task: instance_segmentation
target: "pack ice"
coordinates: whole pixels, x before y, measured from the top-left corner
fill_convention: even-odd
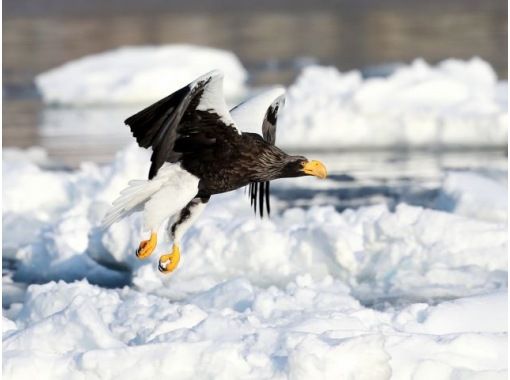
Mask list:
[[[402,64],[386,77],[364,77],[360,71],[341,72],[336,68],[317,65],[307,66],[287,89],[286,110],[282,115],[277,133],[278,144],[285,147],[313,149],[329,149],[370,147],[375,148],[421,148],[440,150],[446,147],[505,147],[508,134],[508,86],[506,81],[499,81],[492,67],[482,59],[476,57],[469,60],[447,59],[436,65],[430,65],[420,58],[407,65]],[[101,107],[83,108],[103,104],[130,107],[129,113],[158,100],[212,69],[221,69],[225,75],[224,89],[227,102],[233,106],[246,94],[248,75],[238,58],[230,52],[204,47],[188,45],[169,45],[161,47],[127,47],[82,58],[36,76],[36,84],[45,102],[68,106],[44,109],[41,127],[49,134],[57,128],[61,132],[71,133],[66,126],[81,130],[111,130],[123,119],[118,110]],[[74,110],[67,107],[81,107]]]
[[[43,150],[3,150],[3,375],[7,379],[388,379],[506,379],[507,371],[507,170],[462,170],[443,172],[435,199],[422,206],[399,202],[395,207],[384,204],[340,210],[311,201],[310,208],[292,207],[275,196],[272,219],[255,219],[243,190],[213,197],[203,215],[184,237],[180,268],[170,276],[160,275],[156,268],[158,255],[170,249],[171,242],[163,241],[149,261],[138,261],[133,253],[143,235],[141,215],[135,214],[105,230],[99,225],[111,203],[131,179],[146,179],[150,154],[134,145],[127,146],[106,167],[84,162],[76,171],[50,170]],[[364,78],[359,71],[341,72],[334,68],[310,65],[288,89],[287,107],[278,128],[277,143],[286,147],[328,148],[361,147],[428,147],[505,146],[507,135],[507,86],[482,59],[475,58],[469,61],[447,60],[433,67],[419,59],[384,78]],[[225,71],[225,93],[231,101],[245,94],[246,72],[235,55],[214,49],[181,45],[161,47],[132,47],[83,58],[41,75],[35,80],[45,102],[67,108],[45,108],[42,128],[91,128],[98,134],[104,125],[122,127],[121,109],[86,108],[92,105],[151,103],[214,67]],[[295,186],[326,188],[334,186],[334,181],[316,182],[307,179],[275,182],[272,189],[284,191]],[[169,64],[182,54],[190,58],[184,65]]]
[[[332,207],[286,208],[268,220],[254,218],[242,190],[213,198],[204,215],[186,236],[180,270],[167,278],[156,271],[157,254],[170,248],[170,242],[164,242],[150,263],[137,261],[133,252],[141,236],[141,216],[136,214],[104,231],[98,226],[111,201],[131,178],[145,178],[148,154],[133,145],[120,152],[110,166],[84,164],[76,171],[66,172],[41,169],[41,153],[5,151],[3,165],[3,205],[4,262],[13,263],[3,280],[3,375],[9,379],[114,379],[204,378],[313,379],[506,378],[507,365],[507,269],[506,178],[473,173],[454,172],[446,175],[434,209],[401,204],[391,211],[384,205],[337,211]],[[472,186],[482,186],[491,194],[480,198]]]

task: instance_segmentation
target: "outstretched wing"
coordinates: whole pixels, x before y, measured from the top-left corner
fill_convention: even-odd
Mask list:
[[[277,88],[263,93],[243,103],[231,110],[232,117],[236,120],[237,124],[245,130],[247,129],[254,133],[254,127],[260,128],[260,123],[262,120],[262,137],[269,143],[274,145],[276,138],[276,128],[278,115],[285,102],[285,97],[283,88]],[[269,181],[265,182],[252,182],[249,186],[249,193],[252,206],[256,214],[258,202],[260,216],[263,217],[265,207],[269,216],[270,212],[270,186]]]
[[[223,95],[223,74],[216,70],[198,78],[193,82],[125,120],[125,124],[129,126],[133,135],[140,146],[146,148],[152,148],[151,165],[149,173],[149,179],[153,178],[157,173],[160,167],[166,162],[178,162],[182,156],[182,148],[188,146],[205,146],[214,144],[216,140],[207,133],[208,127],[222,127],[230,133],[240,133],[231,117]]]
[[[273,101],[267,110],[262,127],[262,134],[264,139],[268,142],[273,145],[275,144],[276,136],[276,127],[279,110],[284,106],[285,102],[285,95],[281,95]]]

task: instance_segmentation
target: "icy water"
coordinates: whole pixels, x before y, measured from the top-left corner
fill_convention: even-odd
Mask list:
[[[3,146],[44,146],[50,155],[67,164],[75,165],[83,159],[106,162],[125,141],[121,133],[95,139],[79,135],[80,126],[76,126],[72,135],[63,132],[50,134],[41,128],[45,120],[55,117],[70,128],[72,122],[56,115],[60,110],[44,109],[32,80],[39,73],[79,57],[127,45],[190,43],[227,49],[234,52],[249,71],[251,86],[279,83],[290,84],[305,64],[316,63],[334,65],[342,70],[361,69],[367,75],[386,74],[395,62],[408,62],[420,56],[432,63],[451,57],[468,58],[477,55],[490,62],[502,79],[507,76],[507,42],[506,1],[487,1],[476,3],[461,1],[445,2],[345,2],[333,6],[325,2],[291,2],[261,3],[254,9],[246,9],[237,2],[226,3],[222,9],[212,3],[207,6],[193,2],[124,2],[122,9],[113,11],[111,4],[98,1],[71,3],[55,0],[42,2],[22,2],[8,1],[4,3],[3,48]]]

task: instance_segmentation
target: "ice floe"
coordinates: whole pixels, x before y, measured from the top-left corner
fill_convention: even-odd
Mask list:
[[[192,298],[177,302],[129,289],[106,289],[91,285],[85,280],[69,284],[62,282],[30,286],[26,294],[24,306],[14,315],[3,319],[3,374],[6,378],[71,379],[98,378],[153,379],[171,377],[182,379],[212,378],[303,379],[321,378],[328,379],[350,378],[354,379],[469,378],[505,379],[507,363],[506,320],[506,292],[463,298],[438,305],[414,304],[404,308],[381,311],[366,308],[351,296],[347,287],[329,275],[316,282],[308,275],[301,275],[290,281],[282,288],[273,286],[261,288],[244,279],[228,280]]]
[[[28,282],[64,279],[69,281],[86,277],[94,283],[105,285],[120,284],[132,281],[136,286],[176,299],[207,289],[222,281],[241,275],[259,286],[282,285],[299,274],[309,274],[315,279],[329,275],[344,281],[358,298],[367,302],[384,299],[401,299],[420,300],[465,296],[503,288],[506,284],[506,184],[479,174],[465,174],[454,172],[447,175],[436,202],[436,210],[401,203],[392,211],[385,204],[338,212],[331,206],[313,206],[309,209],[289,208],[267,220],[254,218],[242,190],[213,197],[203,216],[184,238],[182,269],[170,277],[159,276],[154,262],[140,263],[132,253],[143,236],[140,214],[135,214],[105,230],[101,228],[100,221],[112,202],[131,179],[145,179],[149,162],[148,152],[132,145],[117,155],[113,164],[102,167],[85,163],[78,171],[64,172],[44,170],[29,160],[10,160],[8,153],[3,163],[4,174],[14,179],[3,183],[3,209],[4,254],[18,263],[14,278]],[[163,240],[158,253],[170,248],[170,243]],[[483,186],[486,195],[475,197],[477,187]],[[275,189],[287,185],[275,183]],[[281,201],[275,199],[276,210]]]
[[[45,102],[55,104],[87,105],[129,103],[151,103],[186,85],[201,75],[215,69],[221,69],[225,74],[224,85],[225,97],[232,99],[242,96],[244,92],[247,73],[238,59],[233,53],[213,48],[189,45],[169,45],[165,46],[141,46],[125,47],[81,58],[36,76],[36,84]]]
[[[161,275],[156,268],[157,257],[171,246],[165,238],[149,262],[139,262],[133,252],[143,234],[141,217],[137,213],[103,231],[99,224],[110,203],[131,178],[144,178],[148,169],[148,153],[133,145],[120,152],[111,165],[84,164],[76,171],[43,170],[38,165],[45,156],[40,152],[4,151],[3,174],[13,181],[3,181],[3,256],[13,267],[4,278],[3,373],[6,378],[71,379],[96,378],[221,378],[294,379],[327,378],[384,379],[475,377],[495,379],[506,377],[507,243],[504,195],[507,191],[502,179],[481,174],[448,173],[436,205],[446,204],[445,211],[401,204],[391,211],[385,204],[337,212],[333,207],[288,208],[263,221],[254,217],[242,190],[213,197],[204,214],[185,236],[180,268],[170,276]],[[476,197],[473,192],[477,186],[484,186],[493,197]],[[479,203],[479,209],[465,207],[470,203]],[[275,199],[275,209],[282,208],[281,200]],[[23,282],[46,284],[24,287]]]
[[[138,213],[105,229],[99,224],[111,203],[131,179],[146,179],[150,154],[131,143],[106,166],[83,162],[77,170],[51,170],[46,152],[38,148],[27,151],[3,149],[3,374],[6,378],[69,379],[247,378],[270,379],[398,379],[507,378],[507,168],[452,169],[443,173],[432,189],[429,182],[427,202],[366,205],[341,211],[315,197],[307,201],[307,208],[291,207],[285,199],[274,196],[272,219],[256,219],[242,190],[213,197],[201,218],[183,238],[181,266],[169,277],[156,271],[158,256],[171,248],[161,227],[159,248],[148,261],[138,261],[133,253],[140,240],[147,237]],[[289,147],[323,148],[416,146],[435,149],[447,146],[504,146],[507,134],[506,83],[499,82],[489,64],[476,58],[469,61],[448,60],[432,67],[420,59],[384,78],[363,78],[358,71],[343,73],[334,68],[312,66],[305,69],[288,91],[287,105],[278,128],[277,144]],[[88,128],[88,135],[113,135],[134,104],[152,102],[214,67],[226,72],[226,94],[231,100],[244,96],[246,72],[233,54],[208,48],[171,46],[128,48],[84,58],[40,76],[37,82],[46,102],[81,106],[77,108],[48,108],[43,120],[47,137],[74,133],[72,128]],[[305,178],[274,182],[275,195],[294,189],[329,192],[322,197],[340,198],[335,177],[323,182]],[[189,57],[188,65],[170,65],[177,55]],[[117,103],[118,108],[87,108],[83,105]]]
[[[507,82],[498,80],[493,68],[479,57],[466,61],[449,59],[433,66],[420,59],[397,68],[387,77],[364,78],[360,71],[340,72],[337,68],[314,65],[305,68],[288,89],[286,107],[283,111],[277,134],[278,144],[286,147],[330,149],[370,147],[417,147],[433,150],[449,147],[505,146],[508,133]],[[39,75],[35,80],[45,102],[78,106],[97,105],[102,107],[48,108],[44,110],[41,125],[43,135],[51,136],[56,130],[72,135],[72,130],[105,133],[111,133],[122,128],[122,121],[139,108],[163,97],[212,69],[220,69],[225,73],[224,86],[227,100],[232,106],[249,95],[246,85],[247,72],[233,53],[210,48],[187,45],[170,45],[157,47],[129,47],[85,57]]]
[[[310,148],[340,148],[405,146],[438,149],[448,146],[505,146],[507,139],[508,112],[507,107],[507,82],[498,82],[495,72],[488,63],[478,58],[467,61],[448,59],[433,67],[420,59],[399,68],[392,74],[384,78],[379,77],[364,79],[359,71],[341,72],[334,67],[312,66],[306,68],[288,90],[287,107],[283,113],[281,125],[277,140],[283,145]]]

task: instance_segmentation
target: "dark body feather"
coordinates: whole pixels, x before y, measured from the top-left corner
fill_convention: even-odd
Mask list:
[[[260,135],[252,133],[245,133],[239,134],[220,128],[211,128],[216,132],[214,145],[203,145],[188,141],[187,146],[191,148],[185,152],[181,152],[178,143],[175,149],[182,153],[182,167],[200,179],[199,190],[205,194],[210,195],[230,191],[247,185],[253,182],[263,182],[279,178],[280,169],[288,156],[282,151],[264,141]]]
[[[269,107],[262,128],[264,137],[254,133],[240,133],[225,115],[220,115],[216,109],[198,110],[203,95],[211,96],[214,89],[216,76],[201,78],[132,116],[125,121],[130,128],[139,145],[146,148],[152,148],[151,165],[149,179],[155,177],[160,167],[166,162],[180,162],[184,169],[199,178],[199,191],[197,196],[206,198],[215,194],[231,191],[250,184],[251,202],[256,211],[258,201],[260,213],[262,217],[264,203],[269,214],[269,181],[279,178],[300,175],[291,165],[297,159],[305,158],[290,156],[274,145],[275,138],[276,119],[278,108],[283,102],[280,98]]]

